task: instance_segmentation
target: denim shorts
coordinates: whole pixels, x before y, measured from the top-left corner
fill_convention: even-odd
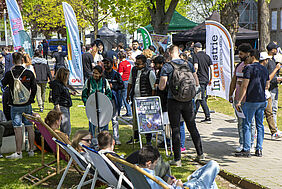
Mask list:
[[[22,113],[24,113],[32,115],[32,106],[30,105],[26,105],[28,106],[11,106],[11,115],[13,127],[21,127],[23,123],[25,127],[26,126],[32,126],[32,123],[29,121],[23,116],[22,117]]]

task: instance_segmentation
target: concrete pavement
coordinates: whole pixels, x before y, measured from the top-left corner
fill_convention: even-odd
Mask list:
[[[234,118],[223,114],[217,113],[211,114],[212,118],[212,124],[208,124],[200,123],[200,120],[204,118],[204,114],[199,113],[196,120],[198,129],[201,136],[204,151],[207,160],[212,159],[217,161],[223,169],[242,178],[247,179],[271,189],[277,189],[282,188],[282,140],[273,141],[271,138],[270,132],[267,125],[265,127],[265,134],[263,146],[263,157],[260,158],[253,155],[251,158],[239,158],[234,156],[235,150],[238,145],[238,138],[237,123],[234,123]],[[195,149],[191,140],[187,136],[186,147],[188,156],[196,156]],[[186,131],[186,135],[188,135],[187,130]]]

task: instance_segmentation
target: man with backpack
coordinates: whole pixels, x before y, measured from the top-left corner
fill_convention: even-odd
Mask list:
[[[110,85],[112,93],[113,114],[112,121],[113,133],[116,146],[117,145],[121,145],[121,143],[119,139],[119,129],[118,116],[118,112],[120,111],[122,100],[121,102],[121,98],[119,95],[119,90],[120,92],[123,88],[124,90],[124,84],[122,80],[121,76],[117,71],[113,70],[113,60],[111,59],[106,58],[101,62],[103,62],[105,70],[104,73],[105,78],[107,79]]]
[[[16,146],[16,152],[6,158],[13,159],[17,159],[22,158],[22,148],[23,140],[22,123],[26,127],[28,134],[28,138],[30,147],[30,151],[28,153],[29,156],[35,156],[33,151],[34,147],[34,132],[32,123],[22,116],[22,113],[32,114],[32,110],[31,103],[35,103],[34,99],[36,94],[37,89],[36,80],[34,75],[31,71],[26,69],[22,66],[23,62],[23,54],[16,52],[12,54],[13,58],[13,62],[15,65],[11,70],[6,73],[2,81],[3,88],[8,85],[11,93],[10,97],[9,102],[11,106],[11,116],[15,134]]]
[[[196,160],[200,160],[204,159],[202,148],[201,139],[198,131],[196,127],[193,104],[192,100],[195,96],[199,88],[199,84],[198,79],[192,64],[186,62],[179,57],[179,49],[177,46],[173,46],[169,49],[169,53],[171,57],[171,62],[167,63],[162,67],[160,80],[159,85],[159,90],[165,90],[167,84],[168,86],[168,114],[170,123],[172,130],[172,140],[174,155],[174,159],[171,163],[172,165],[181,166],[180,136],[180,116],[182,115],[192,139],[197,152],[197,156]]]

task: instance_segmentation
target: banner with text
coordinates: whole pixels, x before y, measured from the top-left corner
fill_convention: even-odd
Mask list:
[[[20,10],[16,0],[6,0],[6,3],[9,17],[12,34],[13,42],[14,46],[14,50],[18,50],[21,46],[21,41],[19,31],[24,30],[23,22]]]
[[[231,37],[229,33],[225,27],[219,23],[215,21],[209,20],[205,22],[206,28],[206,52],[211,58],[213,65],[212,79],[210,84],[207,88],[207,94],[216,96],[221,97],[227,100],[229,99],[229,91],[234,65],[234,54],[233,45]]]
[[[72,8],[68,3],[64,2],[63,3],[63,8],[64,14],[67,33],[67,38],[68,58],[68,67],[70,71],[69,82],[70,85],[84,85],[83,77],[82,64],[81,49],[79,31],[76,17],[74,12]]]
[[[137,30],[137,31],[141,33],[143,42],[143,49],[148,49],[151,44],[152,46],[152,40],[150,34],[146,29],[147,28],[141,27]]]

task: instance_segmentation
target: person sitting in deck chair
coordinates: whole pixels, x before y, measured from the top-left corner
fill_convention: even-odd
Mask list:
[[[62,119],[62,112],[57,111],[55,110],[51,110],[47,115],[45,119],[45,123],[52,129],[54,130],[54,132],[66,142],[68,143],[66,144],[71,144],[69,140],[69,139],[68,135],[60,131],[59,129]]]
[[[108,131],[102,131],[97,135],[98,145],[100,150],[103,154],[107,154],[108,153],[118,158],[124,159],[114,152],[114,149],[115,141],[112,134]],[[169,163],[165,162],[161,159],[157,165],[155,169],[156,175],[157,175],[165,180],[167,180],[168,179],[167,175],[171,174],[171,171]],[[139,151],[134,151],[136,152],[131,153],[125,160],[129,162],[129,163],[136,164],[138,163],[138,157]],[[119,164],[115,162],[113,162],[123,173],[124,171],[123,167]]]
[[[180,179],[178,181],[175,177],[171,176],[168,177],[170,177],[166,182],[161,178],[155,175],[155,171],[154,170],[159,159],[160,155],[160,154],[157,148],[152,146],[144,146],[139,152],[138,158],[139,166],[159,180],[170,188],[173,189],[180,189],[186,187],[190,189],[194,189],[198,188],[205,189],[216,189],[218,188],[215,182],[215,178],[216,176],[219,172],[219,166],[217,162],[212,160],[210,161],[204,166],[195,171],[187,178],[187,182],[183,183]],[[152,180],[150,178],[146,177],[146,179],[151,187],[153,189],[161,189],[162,187]]]

